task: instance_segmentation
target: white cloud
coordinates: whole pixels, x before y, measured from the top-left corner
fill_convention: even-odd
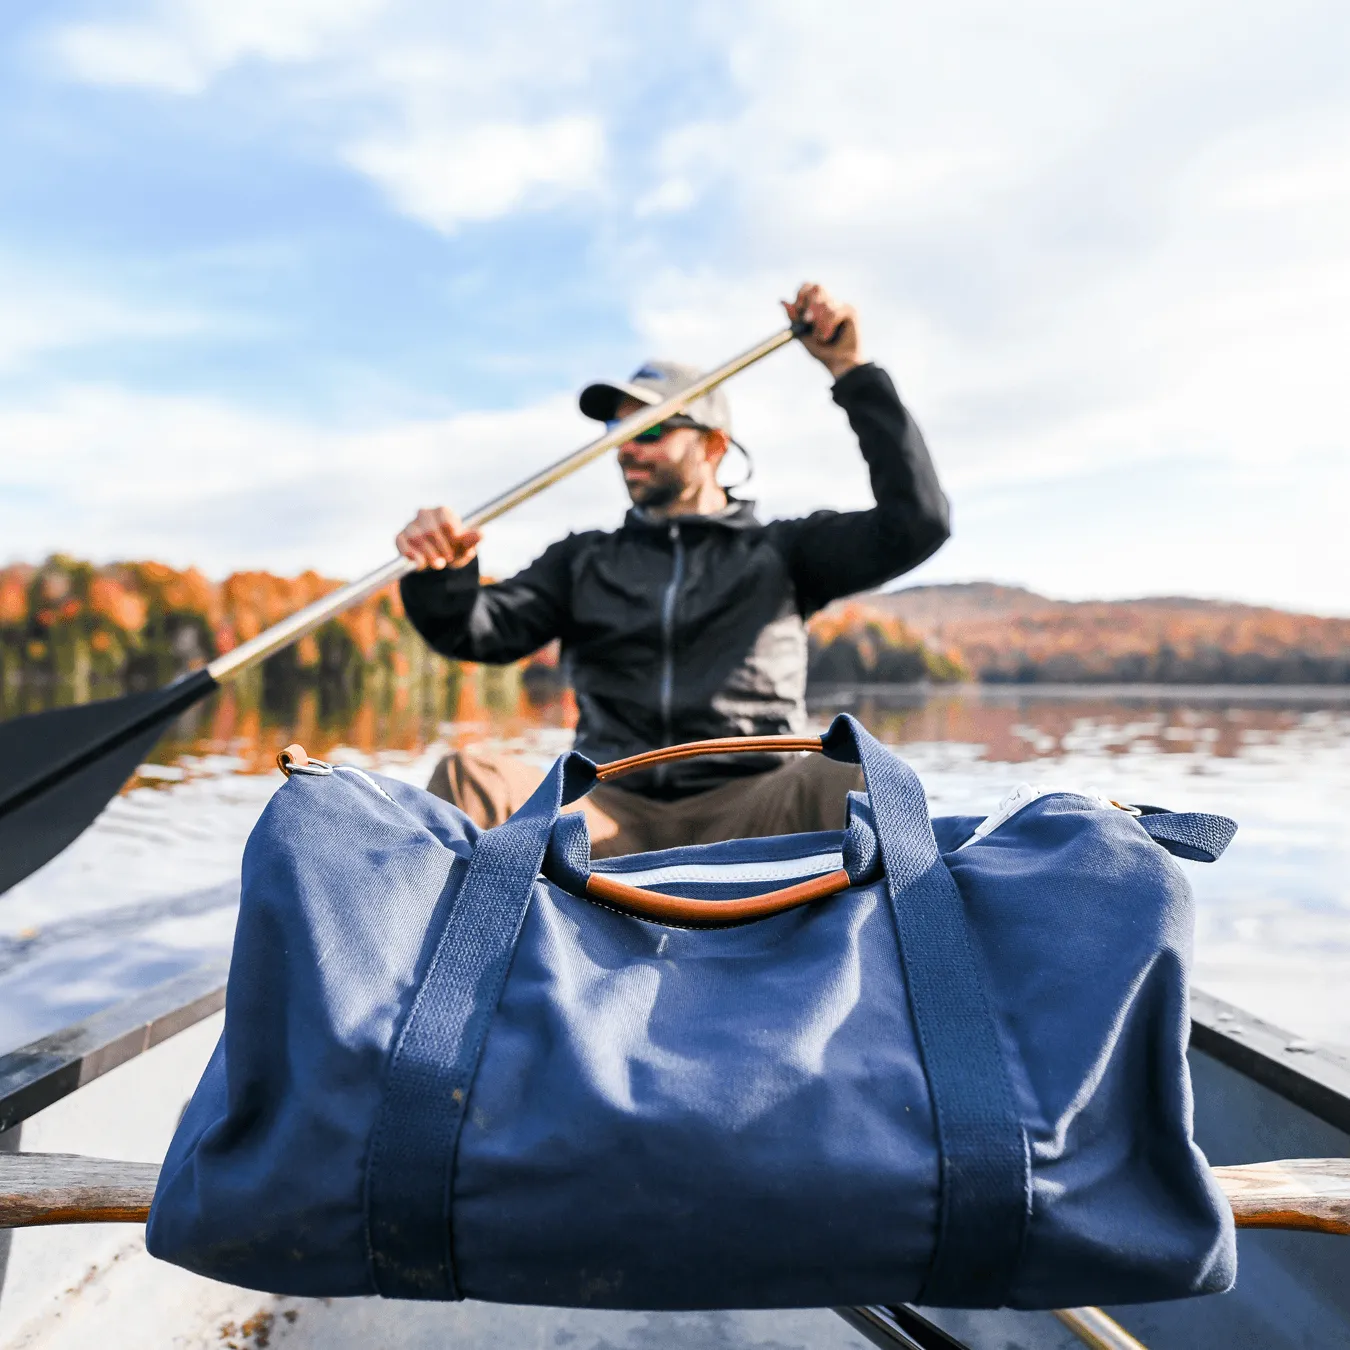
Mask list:
[[[281,96],[291,106],[291,123],[304,122],[335,159],[369,178],[398,210],[447,234],[466,222],[491,220],[520,209],[548,206],[597,186],[605,158],[604,121],[589,110],[579,111],[590,63],[602,55],[607,41],[591,37],[586,16],[578,14],[559,30],[549,2],[527,3],[507,28],[481,20],[450,25],[412,6],[387,15],[389,0],[239,0],[226,6],[206,0],[163,1],[131,21],[69,24],[54,30],[49,43],[67,77],[92,84],[129,86],[178,95],[206,96],[217,78],[247,60],[302,68]],[[521,44],[515,27],[537,33],[554,23],[549,42]]]
[[[598,118],[568,115],[535,125],[495,123],[470,128],[462,132],[431,131],[359,141],[346,150],[346,159],[380,185],[400,210],[448,234],[464,222],[494,219],[527,204],[549,203],[562,195],[595,188],[603,160],[603,132]]]
[[[180,566],[197,564],[216,576],[247,566],[294,572],[310,566],[344,577],[363,573],[391,556],[394,534],[419,506],[447,503],[465,513],[564,453],[594,438],[594,425],[582,419],[569,395],[506,413],[477,413],[346,430],[258,414],[218,399],[134,394],[116,387],[77,385],[0,409],[0,561],[39,558],[57,547],[99,560],[153,556]],[[485,565],[503,574],[524,564],[539,551],[560,515],[576,529],[612,523],[625,501],[613,463],[593,466],[495,526],[484,552]]]
[[[688,177],[672,176],[663,180],[658,187],[640,197],[634,205],[634,214],[637,219],[682,212],[694,204],[698,195]]]
[[[86,82],[99,85],[141,87],[174,94],[191,94],[203,89],[214,71],[210,62],[179,38],[144,25],[78,24],[58,31],[53,38],[53,50],[68,72]]]
[[[58,27],[51,36],[52,51],[71,76],[92,84],[139,87],[182,95],[200,93],[217,75],[239,61],[254,58],[285,64],[313,60],[331,44],[358,31],[385,9],[389,0],[232,0],[224,4],[211,0],[163,0],[138,21],[72,23]]]
[[[180,566],[196,564],[216,576],[251,566],[292,573],[311,566],[334,576],[358,576],[392,556],[392,536],[417,508],[446,502],[464,513],[594,436],[567,392],[511,412],[482,412],[347,430],[257,414],[219,400],[140,396],[110,387],[72,386],[0,412],[0,558],[40,558],[57,546],[98,560],[152,556]],[[1019,486],[966,480],[955,489],[957,533],[949,546],[910,580],[1000,578],[1069,597],[1185,592],[1270,602],[1298,610],[1346,612],[1343,579],[1350,571],[1350,538],[1340,517],[1350,493],[1350,457],[1293,452],[1276,459],[1227,467],[1194,455],[1138,465],[1124,458],[1093,463]],[[738,434],[756,454],[760,478],[753,488],[767,515],[796,515],[827,505],[846,509],[867,505],[867,482],[842,413],[828,400],[829,379],[804,353],[789,347],[738,379],[733,395]],[[487,528],[483,566],[496,576],[512,573],[565,531],[614,527],[627,505],[613,460],[598,462]],[[762,330],[739,331],[716,351],[724,357]]]
[[[958,506],[958,538],[929,569],[956,576],[991,554],[962,530],[961,502],[988,504],[999,492],[1018,502],[1023,533],[998,532],[1002,574],[1057,585],[1036,540],[1066,537],[1056,516],[1069,488],[1127,466],[1165,492],[1173,464],[1207,474],[1232,526],[1196,519],[1190,548],[1180,528],[1147,564],[1153,585],[1255,593],[1350,610],[1346,548],[1325,509],[1301,510],[1285,488],[1307,474],[1334,498],[1346,481],[1328,466],[1346,458],[1342,360],[1350,345],[1350,123],[1344,84],[1316,91],[1294,66],[1272,65],[1272,44],[1298,49],[1298,23],[1252,10],[1217,37],[1201,6],[1141,15],[1100,7],[1066,25],[1056,6],[1023,8],[1014,24],[993,7],[967,4],[842,11],[829,26],[813,22],[811,5],[771,6],[725,18],[740,103],[724,120],[671,129],[658,163],[683,202],[715,201],[738,224],[738,248],[720,244],[718,262],[637,278],[632,290],[636,321],[671,353],[711,351],[725,341],[730,315],[752,332],[747,308],[768,319],[767,297],[810,275],[861,305],[869,351],[890,366],[926,431]],[[745,379],[763,386],[765,440],[777,446],[765,494],[783,509],[865,498],[865,480],[849,461],[822,473],[812,447],[825,432],[819,397],[785,361]],[[1141,525],[1107,494],[1076,497],[1073,508],[1105,548],[1126,547]],[[1076,559],[1058,583],[1127,593],[1139,583]],[[1282,558],[1250,545],[1253,533],[1279,542]],[[1297,18],[1312,37],[1320,21],[1312,9]]]
[[[0,259],[0,294],[5,297],[0,309],[0,374],[14,374],[53,352],[90,347],[121,339],[164,339],[198,331],[204,325],[201,316],[159,304],[134,301],[21,265],[17,259]]]
[[[860,303],[869,350],[894,371],[958,500],[958,538],[928,567],[931,575],[966,575],[975,567],[1054,589],[1139,590],[1115,563],[1150,526],[1109,484],[1120,469],[1165,486],[1183,471],[1210,489],[1188,488],[1193,520],[1174,519],[1146,552],[1151,588],[1251,593],[1350,611],[1343,529],[1326,503],[1345,491],[1344,356],[1350,344],[1350,96],[1326,54],[1331,0],[1288,7],[1147,0],[1066,9],[1058,0],[1030,0],[1013,14],[990,0],[841,7],[824,23],[815,0],[696,7],[681,37],[708,94],[650,108],[614,78],[648,39],[604,3],[560,13],[543,0],[447,18],[428,5],[322,2],[221,5],[195,0],[118,24],[66,26],[56,44],[75,77],[196,93],[241,60],[288,65],[264,96],[305,124],[307,143],[368,178],[396,209],[440,231],[584,197],[594,212],[598,283],[626,306],[647,350],[711,364],[777,325],[773,299],[810,275]],[[867,479],[820,377],[805,376],[801,354],[784,353],[736,383],[738,428],[760,457],[760,493],[774,512],[865,502]],[[528,534],[513,522],[497,537],[534,541],[565,528],[579,499],[540,502]],[[308,445],[304,429],[238,426],[217,406],[238,444]],[[9,346],[37,351],[46,320],[27,315]],[[401,452],[430,430],[389,430]],[[1292,488],[1301,473],[1317,485],[1306,508]],[[469,486],[499,486],[466,462]],[[373,442],[343,439],[356,464]]]

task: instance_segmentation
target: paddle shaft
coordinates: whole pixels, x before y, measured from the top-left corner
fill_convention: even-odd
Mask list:
[[[477,528],[499,517],[656,424],[682,411],[688,404],[809,330],[807,325],[795,323],[702,376],[692,384],[658,404],[633,413],[595,441],[567,455],[471,512],[463,519],[467,528]],[[326,621],[417,569],[417,564],[401,556],[307,606],[211,662],[206,669],[216,682],[231,678],[318,628]]]

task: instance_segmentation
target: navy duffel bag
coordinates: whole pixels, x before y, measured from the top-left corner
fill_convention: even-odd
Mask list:
[[[1129,811],[1084,795],[1043,794],[992,828],[974,818],[931,819],[915,773],[850,718],[839,716],[822,742],[830,758],[863,764],[868,795],[852,794],[847,830],[691,847],[592,864],[583,816],[559,811],[595,783],[597,768],[578,754],[563,756],[520,812],[488,832],[428,793],[356,770],[310,765],[274,794],[247,846],[223,1037],[186,1111],[164,1164],[146,1238],[151,1253],[218,1280],[275,1292],[666,1310],[897,1303],[1035,1308],[1158,1300],[1226,1290],[1236,1274],[1232,1214],[1191,1137],[1187,979],[1193,920],[1190,887],[1166,850],[1212,859],[1236,828],[1219,817]]]

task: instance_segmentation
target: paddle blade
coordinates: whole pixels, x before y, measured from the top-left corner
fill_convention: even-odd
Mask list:
[[[25,716],[0,723],[0,894],[54,857],[88,827],[137,768],[171,719],[218,687],[208,672],[200,669],[162,689]]]

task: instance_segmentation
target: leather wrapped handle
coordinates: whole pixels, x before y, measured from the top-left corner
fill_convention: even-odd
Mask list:
[[[586,895],[593,900],[645,919],[679,926],[706,927],[743,923],[763,918],[839,893],[852,883],[846,870],[838,870],[761,895],[726,901],[679,898],[633,886],[608,875],[591,872],[586,883]],[[713,739],[656,749],[596,767],[597,780],[605,781],[628,773],[674,761],[706,755],[737,753],[822,751],[820,737],[763,736]]]
[[[712,739],[656,749],[598,766],[596,772],[598,781],[605,781],[631,772],[669,762],[706,755],[737,753],[758,753],[822,752],[821,737],[761,736]]]
[[[771,916],[838,893],[852,884],[847,871],[840,869],[812,879],[757,896],[725,901],[679,898],[629,885],[607,875],[591,872],[586,883],[586,897],[642,918],[679,926],[710,927],[743,923]]]

